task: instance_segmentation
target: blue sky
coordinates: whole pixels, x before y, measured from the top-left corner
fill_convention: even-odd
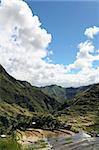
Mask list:
[[[81,42],[87,39],[86,38],[84,35],[84,33],[85,29],[94,26],[99,26],[99,1],[70,1],[72,2],[66,1],[41,1],[31,1],[27,0],[26,2],[27,2],[33,11],[33,14],[37,15],[39,17],[43,27],[52,35],[52,41],[50,45],[49,46],[49,50],[50,48],[53,52],[55,54],[50,57],[53,61],[53,63],[57,63],[66,65],[74,62],[78,49],[77,50],[77,45]],[[96,47],[99,48],[98,39],[97,37],[94,41]],[[93,63],[98,65],[99,65],[99,63]]]
[[[36,86],[44,86],[54,84],[65,87],[74,87],[83,86],[99,82],[99,1],[84,1],[86,0],[80,1],[56,1],[48,0],[50,1],[32,0],[1,0],[0,7],[0,63],[4,66],[8,73],[17,79],[21,80],[25,80]],[[52,51],[54,53],[51,55]]]

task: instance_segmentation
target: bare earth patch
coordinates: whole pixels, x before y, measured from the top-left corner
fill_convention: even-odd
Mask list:
[[[50,131],[50,130],[34,129],[27,129],[29,130],[22,132],[24,131],[21,131],[17,130],[17,136],[18,144],[19,142],[22,146],[23,144],[23,147],[31,146],[40,145],[39,147],[43,145],[44,146],[45,146],[43,149],[46,147],[50,147],[51,146],[47,143],[47,139],[48,137],[52,137],[56,136],[55,137],[59,136],[74,135],[74,133],[70,131],[61,129],[59,130]],[[45,140],[45,144],[44,142]]]

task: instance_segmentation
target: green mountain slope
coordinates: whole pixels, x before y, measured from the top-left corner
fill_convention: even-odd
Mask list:
[[[59,105],[59,104],[56,100],[51,98],[43,93],[40,89],[32,86],[27,82],[23,81],[19,81],[10,76],[0,64],[0,104],[2,104],[4,102],[11,105],[17,105],[17,107],[22,107],[20,108],[26,109],[33,112],[36,111],[40,112],[45,111],[50,112],[57,109]]]
[[[89,88],[84,91],[81,93],[80,93],[76,96],[75,97],[72,102],[70,108],[72,110],[77,112],[78,113],[84,113],[91,112],[89,111],[95,112],[99,111],[99,84],[95,84],[90,86],[89,87]]]
[[[58,120],[51,115],[51,113],[57,111],[60,105],[54,98],[51,98],[43,93],[39,88],[31,86],[28,82],[16,80],[6,72],[4,68],[0,65],[0,134],[13,134],[13,131],[16,131],[17,129],[21,130],[25,130],[30,127],[34,127],[32,124],[33,121],[36,121],[36,128],[45,128],[43,129],[50,128],[55,128],[60,126],[61,124]]]
[[[41,89],[43,93],[47,94],[48,95],[53,98],[55,98],[58,102],[63,103],[64,103],[65,99],[67,99],[66,93],[66,89],[56,85],[52,85],[50,86],[42,87]]]
[[[85,130],[88,126],[89,129],[94,129],[94,130],[99,128],[99,84],[90,85],[88,86],[76,88],[64,88],[55,85],[38,88],[33,86],[29,83],[25,81],[20,81],[15,79],[6,72],[4,68],[0,65],[0,133],[3,133],[7,130],[8,133],[13,130],[15,129],[19,129],[24,127],[24,129],[29,126],[31,127],[31,122],[36,120],[38,124],[38,127],[42,127],[47,128],[50,124],[51,129],[53,125],[57,127],[58,126],[56,125],[61,126],[59,122],[60,120],[64,125],[64,123],[71,126],[71,129],[75,131],[75,128],[79,129],[80,128]],[[52,115],[47,115],[54,112],[54,116]]]
[[[63,103],[67,101],[65,100],[70,100],[75,97],[75,96],[81,92],[86,90],[89,86],[82,87],[76,88],[71,87],[69,88],[64,88],[60,86],[54,85],[50,85],[52,86],[46,86],[41,88],[42,92],[50,96],[51,97],[56,99],[56,100],[62,104],[65,104]]]
[[[63,121],[70,125],[72,130],[74,131],[78,131],[82,129],[85,130],[87,130],[89,132],[94,131],[98,131],[99,133],[99,83],[97,84],[96,84],[88,86],[88,88],[82,92],[78,93],[70,102],[68,108],[66,104],[64,104],[61,110],[58,115],[61,121]]]

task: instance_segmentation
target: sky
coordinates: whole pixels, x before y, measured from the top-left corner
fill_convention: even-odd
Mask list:
[[[26,1],[18,0],[1,0],[0,9],[0,62],[4,67],[8,73],[17,79],[21,80],[25,80],[29,82],[35,86],[44,86],[54,84],[59,85],[65,87],[75,87],[87,85],[99,82],[99,0],[91,1],[79,1],[81,0],[75,1],[56,1],[48,0],[43,1],[39,0],[34,1],[32,0],[24,0]]]
[[[54,53],[55,54],[51,57],[54,62],[57,63],[64,64],[64,65],[72,63],[75,59],[77,51],[77,44],[83,41],[87,39],[86,38],[83,34],[86,28],[94,26],[99,26],[99,1],[92,1],[88,2],[81,1],[83,2],[77,1],[71,1],[73,2],[65,1],[44,1],[40,2],[31,1],[27,0],[26,2],[28,3],[32,10],[35,15],[38,15],[42,23],[42,27],[44,27],[52,36],[53,37],[51,42],[49,46],[52,50]],[[95,45],[98,46],[98,41],[96,41]]]

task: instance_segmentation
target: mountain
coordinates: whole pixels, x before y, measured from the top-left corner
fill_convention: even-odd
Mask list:
[[[41,87],[41,91],[46,94],[53,98],[55,98],[58,102],[63,103],[65,103],[63,102],[67,99],[66,90],[67,89],[60,87],[62,86],[52,85],[50,86]]]
[[[3,110],[3,104],[4,102],[4,106],[8,105],[12,108],[14,108],[10,106],[13,106],[19,109],[19,107],[21,112],[21,109],[29,111],[36,112],[34,111],[40,112],[44,111],[51,112],[59,107],[59,104],[55,99],[48,96],[42,92],[39,88],[31,86],[31,84],[25,81],[20,81],[15,79],[6,72],[4,68],[0,65],[0,107],[2,107],[0,111],[4,111],[7,109],[6,108],[5,106],[5,110]]]
[[[64,123],[70,125],[72,131],[75,131],[75,128],[79,129],[80,128],[85,130],[87,125],[89,128],[94,127],[95,130],[99,128],[99,116],[99,84],[95,84],[87,86],[75,88],[63,88],[59,86],[55,85],[48,86],[39,88],[33,86],[29,83],[25,81],[21,81],[17,80],[8,74],[4,68],[0,65],[0,133],[5,133],[6,128],[8,133],[13,130],[15,129],[19,129],[24,126],[24,130],[26,127],[31,127],[31,122],[36,120],[37,123],[39,128],[41,127],[48,128],[48,127],[52,128],[53,126],[57,128],[61,126],[60,122],[64,124]]]
[[[64,104],[65,101],[73,99],[75,96],[81,92],[85,91],[89,86],[80,87],[76,88],[71,87],[69,88],[64,88],[60,86],[54,85],[49,86],[41,87],[41,91],[46,94],[53,98],[55,98],[59,103]]]
[[[54,98],[59,102],[61,103],[59,110],[56,114],[61,121],[65,123],[71,127],[70,130],[75,131],[73,132],[77,132],[80,130],[85,130],[89,132],[94,131],[98,131],[99,133],[99,82],[98,84],[94,84],[86,86],[84,86],[76,88],[71,87],[69,88],[65,88],[55,85],[54,85],[43,87],[41,89],[45,94],[50,95],[50,97]]]
[[[90,111],[94,112],[98,112],[99,110],[99,82],[98,84],[94,84],[89,86],[88,87],[86,90],[82,92],[77,95],[76,95],[71,104],[70,109],[77,112],[78,113],[83,113],[92,112]]]
[[[87,87],[84,91],[80,92],[72,99],[68,102],[68,106],[67,103],[65,103],[62,105],[61,110],[62,111],[58,112],[58,116],[60,116],[61,121],[65,122],[71,126],[71,130],[75,132],[82,130],[82,129],[87,131],[88,132],[92,132],[96,131],[99,132],[99,82],[98,84],[94,84]]]
[[[34,128],[34,126],[32,124],[33,121],[36,122],[36,128],[48,129],[57,128],[55,127],[59,128],[61,126],[61,122],[50,113],[52,113],[58,110],[60,103],[58,103],[55,99],[50,97],[42,92],[39,88],[33,86],[29,83],[25,81],[21,81],[17,80],[8,74],[4,68],[0,65],[0,135],[3,134],[13,134],[13,131],[16,131],[17,129],[21,130],[25,130],[28,128]],[[50,125],[49,123],[50,121]]]
[[[64,88],[60,86],[54,85],[43,87],[40,88],[32,86],[31,84],[25,81],[21,81],[17,80],[8,74],[4,68],[0,65],[0,104],[6,103],[6,105],[16,105],[16,107],[24,109],[29,111],[36,112],[41,112],[45,111],[50,112],[58,110],[59,106],[63,106],[62,110],[63,108],[64,110],[65,104],[69,99],[69,104],[73,109],[77,107],[77,109],[78,111],[80,107],[86,108],[84,106],[88,107],[90,104],[90,110],[93,103],[96,107],[96,103],[97,105],[98,102],[99,87],[98,89],[99,84],[96,84],[82,87],[74,88]],[[97,100],[97,102],[95,101],[93,101],[94,99]]]

